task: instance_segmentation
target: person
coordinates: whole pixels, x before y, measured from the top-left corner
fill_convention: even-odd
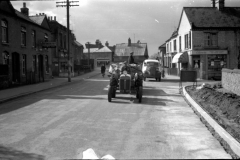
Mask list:
[[[126,70],[128,74],[129,72],[130,74],[130,69],[128,65],[127,67],[127,63],[126,60],[123,64],[123,68],[122,66],[121,71],[122,74],[124,70]]]
[[[134,62],[133,53],[134,52],[131,52],[129,57],[128,60],[128,64],[137,64]]]
[[[103,77],[104,77],[106,68],[104,64],[101,66],[101,72]]]

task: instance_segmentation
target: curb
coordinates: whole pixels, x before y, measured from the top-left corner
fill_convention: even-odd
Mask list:
[[[33,94],[43,91],[50,90],[48,89],[53,89],[59,87],[67,85],[70,85],[75,84],[84,79],[88,79],[84,77],[82,78],[80,78],[79,81],[76,81],[72,82],[74,81],[70,82],[72,83],[64,82],[61,84],[55,86],[42,89],[35,91],[23,93],[15,96],[4,99],[0,99],[0,104],[13,100],[27,96]],[[101,73],[96,73],[98,74],[90,75],[87,77],[90,78],[95,76]]]
[[[189,95],[185,89],[185,87],[183,87],[183,94],[188,101],[199,113],[214,129],[220,136],[220,137],[226,141],[232,150],[236,155],[240,156],[240,143],[236,140],[224,129],[213,119],[212,120],[211,116],[202,109]]]

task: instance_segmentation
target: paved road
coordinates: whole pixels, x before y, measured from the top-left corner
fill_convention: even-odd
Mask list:
[[[166,159],[173,158],[177,159],[182,158],[231,158],[224,150],[219,143],[210,133],[197,117],[178,92],[178,81],[174,80],[170,80],[159,82],[151,81],[149,78],[144,84],[143,102],[139,104],[134,95],[117,94],[117,98],[110,103],[107,100],[107,92],[108,78],[103,78],[99,75],[75,84],[49,90],[6,103],[0,105],[0,155],[19,157],[19,159],[65,159],[75,158],[81,155],[83,151],[89,148],[93,148],[99,157],[109,154],[118,159],[145,158],[145,159],[162,158]]]

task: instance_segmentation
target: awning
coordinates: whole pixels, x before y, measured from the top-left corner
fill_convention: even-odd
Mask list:
[[[173,63],[187,63],[188,61],[188,53],[186,52],[182,53],[178,53],[173,57],[172,62]]]

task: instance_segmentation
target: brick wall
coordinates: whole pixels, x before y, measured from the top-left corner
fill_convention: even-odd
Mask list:
[[[231,70],[232,69],[224,69],[226,68],[222,69],[222,82],[223,88],[227,89],[231,91],[236,94],[240,95],[240,71],[239,69],[235,69]]]

